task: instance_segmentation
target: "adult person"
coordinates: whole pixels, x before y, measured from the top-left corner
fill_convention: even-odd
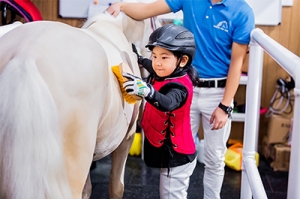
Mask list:
[[[193,34],[183,27],[169,24],[157,29],[151,34],[147,46],[152,52],[152,61],[148,59],[142,60],[141,65],[149,72],[151,77],[148,84],[139,78],[127,73],[122,74],[129,80],[123,84],[127,93],[137,95],[145,98],[147,102],[143,112],[141,126],[143,128],[145,136],[144,143],[144,160],[147,166],[156,168],[160,168],[160,185],[159,187],[161,199],[186,199],[190,176],[191,176],[196,165],[196,151],[190,123],[190,107],[192,102],[193,86],[198,84],[198,73],[191,64],[195,51],[195,43]]]
[[[183,11],[183,26],[189,30],[194,34],[196,43],[196,53],[192,65],[197,69],[200,76],[200,82],[198,86],[194,88],[194,92],[191,110],[191,123],[194,138],[198,132],[201,120],[204,131],[204,158],[205,170],[203,179],[204,189],[204,199],[219,199],[224,176],[224,155],[226,151],[226,145],[230,132],[231,124],[230,115],[232,110],[233,98],[237,90],[240,80],[242,64],[245,57],[250,39],[250,33],[254,28],[254,15],[252,10],[244,0],[158,0],[148,4],[138,3],[129,3],[117,2],[108,7],[107,11],[115,17],[122,11],[133,18],[139,20],[171,12]]]

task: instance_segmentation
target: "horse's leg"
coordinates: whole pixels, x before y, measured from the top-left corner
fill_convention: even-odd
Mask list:
[[[92,186],[91,182],[90,173],[89,173],[85,184],[82,196],[82,199],[89,199],[91,195],[92,191]]]
[[[65,144],[65,156],[67,159],[67,170],[69,182],[72,188],[73,195],[73,199],[82,199],[83,190],[86,183],[89,172],[90,167],[93,157],[94,150],[96,137],[96,129],[90,129],[89,127],[96,125],[91,124],[91,119],[88,121],[82,118],[80,120],[71,117],[69,120],[65,135],[65,140],[67,140]]]
[[[110,199],[122,199],[124,191],[124,178],[125,166],[127,158],[132,142],[133,142],[134,134],[128,138],[126,136],[116,150],[112,152],[112,160],[111,165],[112,163],[110,177],[109,189]]]

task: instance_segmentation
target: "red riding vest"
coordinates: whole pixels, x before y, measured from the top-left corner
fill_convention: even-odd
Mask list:
[[[167,79],[161,82],[155,81],[153,87],[158,91],[166,84],[172,82],[177,82],[181,84],[185,85],[188,91],[187,99],[183,106],[170,112],[164,112],[157,109],[149,103],[146,103],[141,124],[145,135],[151,144],[156,147],[160,147],[163,145],[167,130],[171,131],[170,132],[170,137],[172,144],[174,150],[179,153],[186,154],[193,154],[195,151],[195,147],[194,140],[192,134],[190,120],[190,108],[192,101],[193,90],[193,86],[191,81],[188,75],[184,75],[184,76],[171,79]]]

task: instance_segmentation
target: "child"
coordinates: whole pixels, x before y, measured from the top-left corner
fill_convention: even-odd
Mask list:
[[[183,27],[169,24],[156,29],[150,36],[149,43],[145,46],[152,51],[152,60],[139,57],[139,64],[147,69],[151,77],[149,85],[139,78],[127,73],[123,73],[123,76],[129,79],[123,85],[128,94],[134,94],[145,98],[147,102],[143,114],[141,125],[144,131],[145,136],[144,145],[144,160],[146,165],[150,167],[161,168],[160,175],[160,199],[183,199],[187,198],[187,191],[189,184],[189,179],[196,165],[196,151],[190,123],[190,107],[192,102],[193,86],[198,84],[198,74],[191,64],[195,51],[195,43],[193,34]]]

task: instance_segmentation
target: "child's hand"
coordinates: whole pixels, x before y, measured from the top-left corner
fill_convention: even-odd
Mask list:
[[[133,43],[132,45],[132,49],[134,53],[135,53],[137,57],[137,61],[140,67],[142,67],[142,64],[141,66],[142,62],[142,61],[144,58],[140,55],[139,54],[135,45]]]
[[[123,76],[128,79],[123,85],[127,93],[132,95],[133,94],[142,97],[149,97],[153,96],[154,91],[153,87],[145,82],[140,78],[128,73],[122,73]]]

